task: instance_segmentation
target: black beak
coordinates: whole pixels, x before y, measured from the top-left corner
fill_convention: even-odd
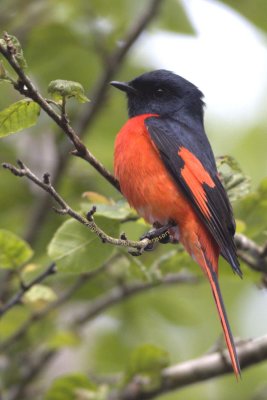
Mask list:
[[[120,90],[127,93],[128,94],[135,94],[135,95],[139,92],[127,82],[111,81],[113,82],[110,82],[111,85]]]

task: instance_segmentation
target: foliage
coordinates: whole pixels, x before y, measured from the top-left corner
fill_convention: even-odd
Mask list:
[[[15,269],[22,266],[24,264],[33,256],[33,252],[30,246],[23,240],[16,235],[3,229],[0,232],[0,267],[7,269]]]
[[[52,96],[52,98],[56,101],[61,102],[63,97],[64,98],[69,98],[73,97],[78,101],[81,103],[84,103],[89,101],[89,99],[85,96],[84,89],[80,83],[71,81],[63,80],[58,79],[51,82],[50,83],[48,87],[48,91]]]
[[[3,137],[30,127],[35,125],[38,119],[40,112],[40,106],[34,102],[26,99],[27,100],[21,100],[11,105],[5,109],[0,112],[0,137]]]
[[[165,277],[178,271],[191,270],[200,275],[194,263],[179,247],[157,245],[156,250],[136,258],[131,257],[124,248],[115,249],[110,244],[102,243],[94,233],[76,221],[52,214],[51,207],[36,188],[2,170],[0,181],[1,190],[0,271],[0,309],[20,295],[14,307],[0,318],[0,369],[5,365],[0,383],[0,394],[11,394],[10,400],[25,400],[32,391],[37,394],[36,400],[105,400],[110,393],[139,380],[146,390],[156,389],[161,382],[161,371],[170,364],[206,353],[220,333],[207,285],[182,285],[171,288],[156,288],[126,301],[130,292],[139,293],[135,285],[159,285]],[[114,137],[126,116],[123,98],[115,93],[110,101],[105,91],[90,123],[86,124],[106,70],[112,63],[112,55],[119,49],[133,15],[138,22],[144,11],[144,1],[118,0],[112,5],[105,1],[32,1],[4,0],[0,17],[1,26],[12,33],[10,42],[14,49],[14,56],[22,69],[30,75],[44,97],[51,96],[48,100],[59,115],[65,114],[64,103],[67,102],[67,119],[78,131],[87,146],[108,169],[112,170],[112,152]],[[18,95],[12,87],[21,84],[2,56],[0,62],[0,113],[1,161],[8,162],[20,157],[40,175],[48,170],[55,179],[59,193],[84,215],[96,204],[95,223],[109,235],[117,239],[122,231],[131,239],[136,239],[149,228],[110,185],[96,171],[83,161],[70,156],[67,141],[60,130],[44,113],[40,114],[40,107],[36,102]],[[266,171],[253,173],[237,163],[240,155],[237,151],[235,158],[228,156],[217,158],[219,173],[235,209],[239,229],[261,246],[266,241],[267,223],[267,190]],[[236,387],[233,377],[223,378],[220,382],[204,384],[180,393],[162,395],[161,399],[207,399],[215,390],[217,399],[252,397],[266,377],[266,365],[244,374],[243,384]],[[242,330],[242,321],[233,318],[242,313],[238,303],[243,303],[254,281],[259,279],[256,272],[247,275],[247,266],[243,265],[245,282],[239,283],[230,273],[230,269],[222,265],[220,276],[230,318],[238,335],[246,336]],[[163,29],[184,34],[195,34],[194,28],[181,1],[163,2],[158,18],[153,21],[153,31]],[[222,1],[235,9],[264,31],[267,26],[264,0],[251,2]],[[129,57],[123,66],[122,75],[128,78],[147,68]],[[46,362],[35,365],[40,359],[43,351],[57,359],[62,372],[52,363],[45,375]],[[56,262],[57,273],[45,273],[45,265],[52,260]],[[45,281],[26,286],[43,272]],[[49,381],[48,387],[36,379],[38,372]],[[253,175],[253,181],[261,181],[257,187],[247,175]],[[247,134],[252,141],[255,137],[254,130]],[[107,265],[100,275],[98,271],[103,265]],[[1,44],[6,48],[7,42],[1,38]],[[57,358],[60,350],[64,359]],[[54,374],[64,375],[54,379]],[[87,104],[89,96],[93,102]]]
[[[73,220],[69,220],[62,224],[50,242],[48,248],[48,255],[56,262],[60,272],[69,272],[77,274],[98,267],[110,256],[113,251],[112,246],[103,246],[103,244],[94,233],[89,231],[82,225]],[[119,225],[117,221],[110,218],[100,216],[96,218],[97,224],[108,234],[114,237],[118,237],[119,233]]]

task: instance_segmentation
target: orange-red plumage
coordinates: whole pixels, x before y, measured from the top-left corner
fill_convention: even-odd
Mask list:
[[[177,227],[171,228],[170,233],[173,237],[181,242],[189,253],[201,267],[209,280],[221,321],[231,360],[236,376],[239,376],[240,372],[231,334],[218,286],[214,281],[212,274],[217,274],[218,269],[219,247],[205,226],[184,194],[179,188],[167,170],[159,154],[158,150],[152,141],[144,122],[151,114],[143,114],[129,119],[118,134],[115,143],[114,171],[116,177],[119,181],[122,192],[129,202],[145,220],[152,224],[156,221],[163,225],[167,224],[170,220],[176,223]],[[185,163],[182,171],[183,177],[190,188],[204,214],[209,218],[209,211],[206,203],[207,199],[203,190],[203,182],[210,187],[214,187],[214,182],[199,160],[187,149],[181,148],[178,153]]]
[[[152,224],[165,226],[175,222],[176,226],[168,229],[171,239],[179,240],[194,260],[198,263],[209,280],[219,315],[232,364],[236,377],[240,376],[240,367],[217,278],[219,254],[223,256],[231,266],[234,272],[242,276],[234,244],[235,224],[231,206],[225,190],[218,176],[215,159],[204,128],[203,119],[203,94],[195,85],[170,71],[156,70],[142,75],[129,82],[112,82],[112,85],[127,93],[129,119],[117,136],[115,146],[115,175],[119,181],[122,193],[142,217]]]
[[[207,198],[203,186],[205,184],[212,188],[215,184],[209,174],[202,165],[200,161],[186,148],[183,147],[179,149],[178,154],[184,162],[184,166],[181,171],[181,174],[184,180],[190,189],[198,204],[204,215],[208,218],[210,217],[210,211],[207,204]]]

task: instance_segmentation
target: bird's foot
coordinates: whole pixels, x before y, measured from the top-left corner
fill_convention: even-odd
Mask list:
[[[152,251],[154,247],[154,245],[158,242],[164,244],[172,242],[172,240],[170,236],[169,229],[177,225],[172,222],[169,223],[165,225],[162,225],[157,222],[156,221],[153,225],[153,229],[152,229],[143,235],[141,236],[140,240],[146,239],[150,239],[150,243],[146,246],[144,250],[147,251]]]

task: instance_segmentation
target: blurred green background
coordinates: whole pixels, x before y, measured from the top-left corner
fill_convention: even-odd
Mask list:
[[[267,175],[266,97],[267,77],[267,4],[266,0],[234,1],[186,1],[164,0],[157,16],[134,45],[113,78],[126,81],[147,70],[165,67],[191,80],[207,95],[206,129],[216,155],[230,154],[237,160],[246,174],[251,177],[252,193],[234,205],[237,218],[243,221],[242,228],[245,234],[262,243],[266,240],[266,183],[261,183]],[[209,350],[221,334],[221,330],[208,284],[203,282],[199,285],[159,288],[138,296],[114,308],[86,326],[82,341],[73,349],[64,349],[36,384],[47,387],[54,377],[72,371],[92,372],[103,375],[124,370],[131,350],[145,342],[153,343],[170,352],[171,364],[199,356]],[[97,86],[107,66],[107,57],[119,47],[130,25],[141,17],[150,1],[114,0],[55,0],[0,0],[0,29],[17,36],[23,47],[29,68],[27,72],[46,97],[49,81],[56,79],[66,79],[81,82],[92,101]],[[0,169],[0,191],[1,227],[28,238],[35,250],[35,262],[44,265],[48,260],[46,248],[55,230],[62,222],[62,218],[49,210],[32,232],[35,213],[42,199],[42,193],[25,180],[18,180],[6,171]],[[258,288],[261,277],[244,265],[244,280],[240,280],[232,274],[229,267],[222,261],[220,272],[221,286],[234,335],[243,339],[263,335],[267,330],[266,305],[266,292]],[[70,150],[66,146],[67,139],[43,113],[37,125],[28,131],[0,140],[0,161],[11,162],[21,158],[37,175],[49,170],[52,175],[58,170],[57,159]],[[180,391],[160,396],[161,400],[182,399],[267,399],[267,364],[262,364],[242,372],[242,382],[237,384],[232,375],[189,387]],[[119,93],[109,87],[105,94],[105,99],[83,137],[88,148],[110,171],[113,167],[113,145],[116,134],[127,117],[125,98]],[[89,190],[117,200],[121,196],[84,161],[69,156],[66,165],[59,171],[58,186],[60,192],[74,208],[79,208],[82,193]],[[64,313],[70,318],[71,310],[84,305],[91,297],[110,287],[103,278],[79,292]],[[163,273],[187,267],[201,276],[197,266],[185,255],[179,256],[176,264],[174,258],[164,266]],[[0,84],[0,110],[21,98],[6,82]],[[79,119],[93,103],[81,104],[69,101],[68,111],[74,125],[79,125]],[[0,324],[15,330],[19,321],[23,321],[30,311],[15,309]],[[128,261],[127,272],[115,271],[115,275],[127,275],[127,279],[143,279],[136,264],[140,259]],[[131,239],[136,239],[148,228],[139,223],[126,223],[123,228]],[[173,250],[171,245],[159,247],[154,253],[143,256],[140,261],[147,268],[162,253]],[[47,342],[49,335],[45,336],[46,320],[30,339],[31,346]],[[59,277],[60,282],[50,282],[61,287],[70,283],[71,278]],[[215,62],[221,53],[220,62]]]

